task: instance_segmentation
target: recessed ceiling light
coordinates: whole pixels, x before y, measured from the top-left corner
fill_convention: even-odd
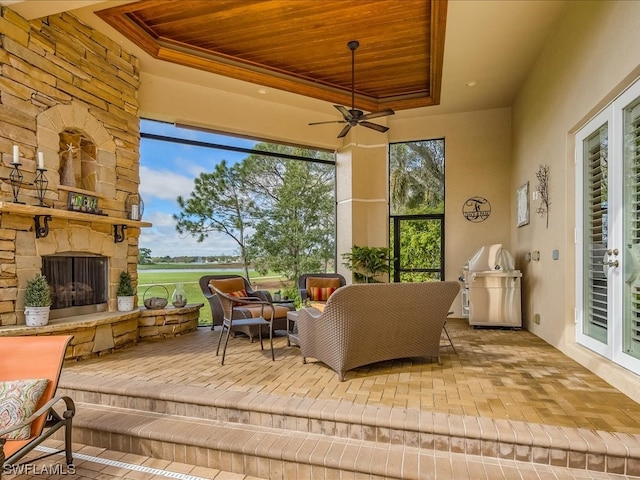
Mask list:
[[[472,80],[467,82],[464,84],[468,87],[472,87],[476,86],[478,82],[476,80]]]
[[[259,90],[258,88],[258,93],[262,95],[266,95],[267,94],[267,90],[264,88],[260,88]]]

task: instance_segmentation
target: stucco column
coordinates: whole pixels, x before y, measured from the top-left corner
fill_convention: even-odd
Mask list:
[[[337,237],[337,270],[351,283],[351,273],[342,264],[342,254],[351,251],[352,245],[365,246],[388,246],[388,169],[387,165],[388,153],[387,136],[360,126],[352,129],[345,139],[345,145],[338,151],[336,161]]]

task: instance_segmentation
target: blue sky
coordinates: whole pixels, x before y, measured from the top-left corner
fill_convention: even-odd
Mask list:
[[[143,221],[151,222],[153,227],[141,229],[139,247],[150,248],[152,257],[192,255],[201,256],[238,253],[235,244],[224,235],[212,233],[201,243],[191,236],[180,235],[175,228],[176,223],[172,216],[181,212],[175,198],[181,195],[187,199],[193,189],[194,180],[200,173],[212,171],[217,163],[224,159],[231,164],[241,161],[248,154],[175,143],[151,140],[142,138],[140,150],[140,193],[144,202]],[[232,137],[200,132],[188,129],[177,128],[170,124],[141,120],[141,132],[247,148],[252,148],[258,142]]]

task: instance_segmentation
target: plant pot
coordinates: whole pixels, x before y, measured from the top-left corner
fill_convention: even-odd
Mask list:
[[[48,324],[50,310],[50,306],[42,307],[34,307],[26,306],[24,311],[26,324],[28,326],[44,326]]]
[[[117,299],[117,305],[118,311],[132,311],[134,308],[134,302],[135,296],[118,296]]]

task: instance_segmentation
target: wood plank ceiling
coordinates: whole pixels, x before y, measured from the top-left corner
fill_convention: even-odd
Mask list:
[[[95,12],[104,20],[155,58],[270,87],[284,90],[351,107],[351,53],[346,44],[352,39],[361,43],[355,54],[355,107],[367,111],[377,111],[388,108],[399,110],[439,104],[444,44],[447,0],[144,0]]]

